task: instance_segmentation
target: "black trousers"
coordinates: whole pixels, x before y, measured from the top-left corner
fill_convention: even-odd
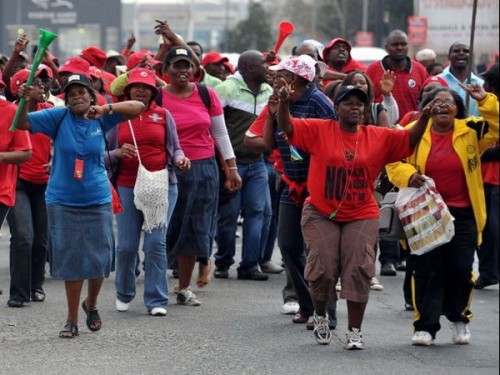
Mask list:
[[[477,231],[472,208],[456,208],[450,207],[450,212],[454,217],[455,235],[450,242],[420,256],[411,255],[415,263],[412,284],[412,291],[414,302],[416,307],[414,325],[415,331],[428,331],[435,339],[436,332],[440,330],[441,326],[439,321],[442,314],[451,322],[462,321],[468,323],[473,316],[469,309],[473,291],[473,276],[472,271],[475,251],[477,244]]]

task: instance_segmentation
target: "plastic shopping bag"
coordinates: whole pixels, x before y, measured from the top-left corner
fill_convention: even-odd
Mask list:
[[[436,189],[434,181],[430,178],[426,176],[426,180],[423,186],[419,188],[402,188],[398,193],[396,200],[395,206],[402,225],[412,254],[421,255],[426,253],[450,241],[453,237],[455,233],[453,221],[454,219],[439,193]]]

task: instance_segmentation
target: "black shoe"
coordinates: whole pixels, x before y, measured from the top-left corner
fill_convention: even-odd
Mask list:
[[[43,289],[40,288],[33,291],[32,292],[31,298],[33,302],[43,302],[45,299],[45,294],[43,290]]]
[[[229,276],[228,270],[221,268],[216,268],[214,271],[214,277],[218,279],[227,279]]]
[[[406,269],[406,260],[401,260],[397,262],[395,267],[397,271],[405,271]]]
[[[172,270],[172,277],[176,279],[179,279],[179,274],[177,269],[176,268]]]
[[[484,282],[481,278],[478,278],[474,284],[474,289],[481,290],[489,286],[497,284],[498,283],[488,283]]]
[[[9,299],[7,304],[8,304],[9,307],[12,307],[17,308],[24,307],[24,302],[22,301],[17,300],[13,299]]]
[[[392,263],[387,263],[382,266],[380,271],[380,275],[385,276],[396,276],[397,274],[395,267]]]
[[[410,311],[414,311],[414,308],[412,303],[405,303],[405,310]]]
[[[256,271],[246,274],[238,274],[237,278],[240,280],[246,280],[263,281],[268,280],[269,276],[265,274],[260,271],[256,270]]]

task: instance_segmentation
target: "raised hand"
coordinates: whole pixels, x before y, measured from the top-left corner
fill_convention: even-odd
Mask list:
[[[479,101],[483,100],[487,95],[486,91],[484,89],[480,84],[476,83],[471,83],[467,85],[463,85],[463,84],[459,82],[459,86],[469,93],[469,94],[474,100]]]
[[[19,53],[25,50],[28,45],[30,41],[26,34],[17,39],[14,45],[14,51],[17,53]]]
[[[394,72],[390,70],[386,70],[383,74],[382,78],[379,84],[380,86],[381,91],[384,96],[388,96],[390,95],[395,83],[396,77]]]

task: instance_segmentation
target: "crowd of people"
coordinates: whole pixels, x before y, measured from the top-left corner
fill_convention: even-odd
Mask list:
[[[328,345],[337,323],[337,298],[347,300],[346,350],[364,349],[362,325],[370,292],[384,289],[375,272],[378,253],[381,277],[406,272],[403,288],[404,308],[414,311],[412,345],[432,345],[440,326],[440,315],[445,315],[453,329],[452,343],[469,344],[472,291],[499,283],[498,230],[499,162],[498,61],[480,76],[471,72],[470,49],[464,41],[451,44],[446,62],[439,63],[433,50],[423,49],[410,58],[407,34],[395,29],[386,36],[386,57],[367,66],[351,58],[351,44],[343,38],[334,38],[325,45],[308,38],[294,47],[292,56],[281,58],[276,51],[244,50],[235,67],[217,51],[204,52],[198,41],[185,42],[166,22],[158,21],[151,31],[162,38],[157,51],[135,50],[133,36],[120,53],[90,46],[61,63],[47,51],[29,86],[30,62],[25,53],[29,41],[24,35],[16,41],[10,58],[1,66],[0,87],[0,226],[6,218],[10,231],[10,285],[7,305],[18,309],[30,302],[43,302],[46,261],[52,278],[64,280],[68,315],[59,336],[66,339],[78,336],[78,313],[81,306],[89,331],[99,331],[103,325],[97,302],[105,278],[115,271],[116,310],[126,313],[136,297],[136,277],[144,272],[144,304],[148,315],[166,316],[171,292],[180,306],[202,306],[190,285],[198,262],[197,288],[205,288],[213,277],[226,280],[235,261],[238,222],[242,222],[242,257],[236,270],[238,280],[267,281],[270,273],[285,273],[281,313],[293,315],[292,323],[305,324],[319,344]],[[374,192],[383,177],[393,190],[420,186],[431,176],[454,218],[455,234],[451,241],[424,255],[411,255],[406,241],[378,239],[380,197]],[[141,191],[167,173],[168,192],[155,200]],[[283,265],[272,262],[276,241]],[[475,253],[479,256],[479,276],[472,274]],[[179,282],[169,289],[168,268]],[[17,110],[19,115],[15,131],[9,130]],[[88,283],[87,296],[80,298],[85,279]],[[27,104],[16,108],[22,98]]]

